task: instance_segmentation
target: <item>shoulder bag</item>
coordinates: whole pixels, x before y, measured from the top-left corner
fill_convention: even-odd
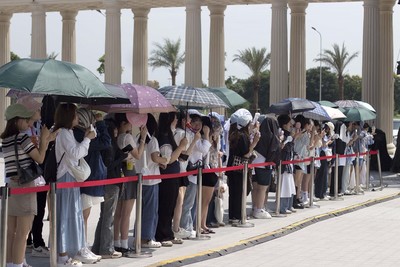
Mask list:
[[[21,168],[20,164],[19,163],[19,159],[17,146],[17,142],[18,134],[17,134],[14,140],[14,145],[16,160],[17,170],[19,178],[19,184],[21,185],[29,183],[33,181],[41,176],[43,172],[39,165],[32,159],[32,163],[26,168],[25,169]]]

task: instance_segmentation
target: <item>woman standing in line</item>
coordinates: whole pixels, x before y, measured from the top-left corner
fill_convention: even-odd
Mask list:
[[[26,168],[30,166],[32,162],[43,163],[45,155],[49,142],[54,140],[57,132],[51,134],[45,126],[42,130],[39,148],[36,148],[27,134],[21,132],[26,131],[29,127],[31,117],[35,115],[35,111],[29,111],[23,104],[13,104],[6,109],[5,114],[7,122],[5,130],[1,135],[2,143],[2,147],[5,163],[5,171],[7,185],[11,188],[18,188],[35,186],[35,181],[22,185],[19,184],[18,168],[16,163],[15,146],[16,144],[19,161],[20,168]],[[33,219],[37,212],[36,193],[28,193],[19,195],[11,195],[9,198],[7,224],[8,222],[7,239],[7,250],[6,259],[7,267],[22,267],[25,255],[26,241],[29,232],[32,226]]]
[[[57,189],[56,193],[57,199],[57,247],[59,255],[58,260],[58,266],[79,266],[83,263],[94,263],[98,261],[98,258],[93,256],[86,246],[85,239],[85,233],[80,192],[80,188],[76,187],[75,188]],[[78,123],[77,107],[74,104],[68,103],[66,104],[60,104],[57,108],[55,114],[55,130],[61,129],[56,141],[55,149],[56,159],[59,164],[57,171],[57,182],[76,182],[71,169],[78,165],[81,158],[85,157],[88,153],[90,142],[95,136],[95,131],[86,130],[83,140],[79,143],[75,138],[72,130]],[[74,260],[68,257],[74,257]]]

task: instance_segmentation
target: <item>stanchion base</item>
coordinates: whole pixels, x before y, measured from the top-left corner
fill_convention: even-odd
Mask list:
[[[246,222],[242,223],[238,223],[237,225],[231,225],[233,226],[241,228],[250,228],[256,226],[252,223]]]
[[[202,234],[200,234],[194,238],[190,238],[190,240],[198,241],[209,240],[211,239],[211,236]]]
[[[282,214],[278,213],[280,214],[274,213],[272,213],[271,216],[275,218],[284,218],[288,216],[286,214]]]
[[[318,205],[312,204],[314,205],[306,205],[305,208],[312,208],[310,209],[315,208],[320,208],[320,206]]]
[[[128,257],[131,258],[148,258],[153,256],[152,252],[148,251],[142,251],[138,253],[134,252],[130,253]]]
[[[341,197],[335,197],[337,198],[333,197],[332,197],[328,200],[333,201],[342,201],[345,199]]]

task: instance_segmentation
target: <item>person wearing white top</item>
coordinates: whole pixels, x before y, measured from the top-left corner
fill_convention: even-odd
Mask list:
[[[197,114],[190,115],[191,119],[190,125],[194,133],[200,132],[202,129],[203,133],[203,139],[199,139],[196,143],[194,148],[188,159],[192,164],[196,164],[200,161],[202,161],[209,151],[211,146],[209,139],[210,128],[203,124],[201,117]],[[197,190],[197,176],[193,175],[188,176],[189,181],[189,185],[187,187],[183,203],[182,210],[182,214],[180,223],[180,227],[192,233],[192,237],[194,237],[195,233],[193,230],[193,219],[191,213],[195,201]]]
[[[80,188],[76,187],[75,188],[57,189],[56,193],[57,199],[57,248],[59,256],[58,259],[58,266],[79,266],[83,263],[95,263],[99,259],[93,255],[86,246],[85,241],[85,237]],[[76,106],[73,104],[60,104],[56,110],[55,115],[55,130],[61,129],[56,139],[55,149],[57,162],[60,162],[57,171],[57,182],[76,182],[71,170],[71,167],[78,165],[79,160],[87,155],[91,138],[95,138],[95,132],[87,130],[84,138],[81,143],[77,142],[73,134],[72,128],[78,125],[78,117],[76,111]],[[68,258],[73,256],[75,261]]]

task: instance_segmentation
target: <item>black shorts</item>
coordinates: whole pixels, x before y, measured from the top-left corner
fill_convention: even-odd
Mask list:
[[[267,167],[265,168],[255,168],[255,174],[252,178],[253,183],[254,182],[257,182],[259,185],[268,186],[270,185],[272,178],[272,176],[273,170]]]
[[[180,177],[179,182],[179,187],[187,187],[189,185],[189,181],[187,176],[183,176],[185,177]]]
[[[215,187],[218,181],[218,175],[217,177],[216,173],[203,173],[202,176],[202,185],[204,186],[211,187]]]

